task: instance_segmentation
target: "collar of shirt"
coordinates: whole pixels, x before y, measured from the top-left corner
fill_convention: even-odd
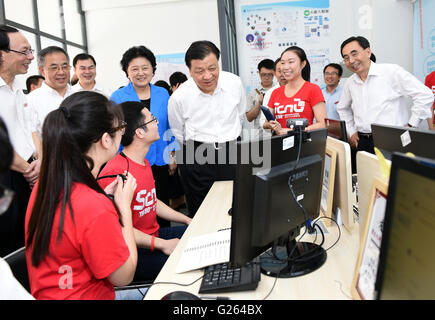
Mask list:
[[[44,81],[41,86],[40,89],[43,90],[48,93],[52,95],[58,96],[65,98],[72,93],[72,88],[68,83],[67,85],[67,89],[65,93],[64,97],[61,96],[57,91],[46,84],[45,81]]]
[[[369,70],[366,81],[372,76],[377,76],[381,74],[381,73],[377,64],[372,61],[371,61]],[[355,73],[353,81],[359,84],[361,84],[365,83],[361,80],[360,76]]]
[[[12,90],[4,80],[1,76],[0,78],[0,87],[6,86],[14,93],[15,93],[19,90],[21,90],[17,82],[16,78],[15,77],[12,83]]]
[[[222,71],[220,71],[217,85],[212,95],[204,93],[198,86],[194,80],[192,79],[194,84],[193,87],[194,93],[199,96],[200,95],[208,96],[212,96],[217,94],[221,91],[226,91],[226,89],[222,82],[222,78],[221,75]]]

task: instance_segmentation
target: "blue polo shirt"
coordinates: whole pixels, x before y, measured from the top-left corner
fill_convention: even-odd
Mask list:
[[[168,105],[169,95],[166,89],[150,84],[151,94],[150,112],[159,120],[158,128],[160,139],[151,145],[147,154],[146,158],[151,165],[156,165],[161,166],[169,163],[169,151],[174,151],[178,149],[178,145],[170,129],[168,118]],[[131,82],[126,86],[117,90],[111,95],[111,100],[118,104],[128,101],[134,101],[141,102]]]
[[[321,90],[325,99],[325,103],[327,114],[327,118],[332,119],[341,120],[337,111],[337,107],[342,91],[342,87],[338,86],[332,93],[328,93],[330,92],[325,88]]]

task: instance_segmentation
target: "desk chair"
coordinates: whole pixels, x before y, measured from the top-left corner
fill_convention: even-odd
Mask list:
[[[9,265],[11,269],[14,276],[26,290],[30,293],[30,288],[28,276],[26,260],[25,253],[25,247],[22,247],[3,258]]]

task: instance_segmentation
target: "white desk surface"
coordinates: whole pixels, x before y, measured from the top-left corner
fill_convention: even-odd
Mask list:
[[[359,246],[359,238],[358,225],[355,225],[352,229],[348,230],[341,225],[341,237],[338,243],[331,249],[327,251],[327,260],[323,266],[310,274],[294,278],[277,280],[273,289],[267,300],[292,300],[303,299],[312,300],[321,299],[344,300],[352,299],[350,292]],[[211,233],[223,228],[231,228],[231,217],[227,213],[232,204],[232,195],[233,185],[232,181],[215,182],[179,243],[177,247],[168,259],[155,281],[156,282],[171,282],[187,284],[203,276],[203,269],[177,274],[175,270],[188,237]],[[240,292],[216,294],[210,294],[209,296],[225,296],[237,300],[262,300],[268,295],[274,284],[275,278],[261,274],[261,279],[256,290]],[[145,300],[159,300],[168,293],[175,291],[187,291],[199,296],[207,296],[198,293],[202,279],[189,286],[182,286],[171,284],[157,284],[151,287],[145,296]],[[323,246],[326,250],[338,239],[338,230],[334,222],[325,235],[325,242]],[[310,241],[313,237],[307,234],[301,241]]]

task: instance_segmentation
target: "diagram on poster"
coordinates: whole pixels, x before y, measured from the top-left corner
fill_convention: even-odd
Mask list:
[[[259,78],[257,74],[257,66],[260,61],[267,58],[276,60],[287,47],[298,46],[304,49],[306,53],[311,66],[311,82],[323,86],[323,78],[322,74],[323,68],[330,60],[329,44],[330,38],[330,17],[329,0],[317,0],[311,1],[299,1],[263,4],[242,6],[242,20],[243,44],[240,49],[242,58],[240,71],[248,91],[259,86]]]

